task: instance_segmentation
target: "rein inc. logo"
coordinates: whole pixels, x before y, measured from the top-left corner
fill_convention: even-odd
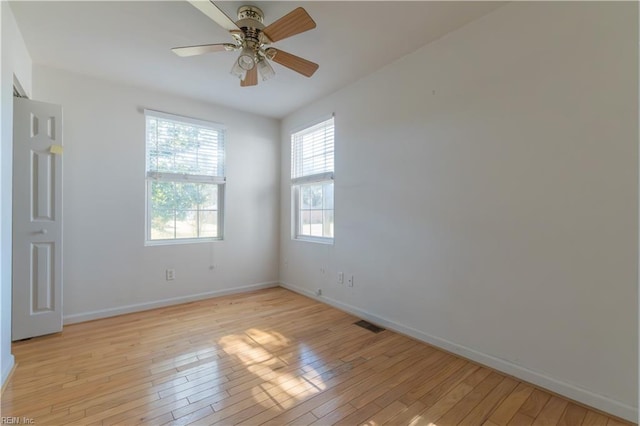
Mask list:
[[[25,417],[8,417],[2,416],[4,417],[0,417],[0,424],[5,425],[18,425],[23,424],[28,425],[35,424],[35,422],[33,418]]]

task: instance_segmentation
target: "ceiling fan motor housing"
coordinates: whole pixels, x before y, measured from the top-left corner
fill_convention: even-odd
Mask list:
[[[262,11],[258,8],[254,6],[247,5],[241,6],[238,10],[238,20],[248,19],[252,19],[263,23],[263,19],[264,15]]]
[[[262,45],[268,42],[268,41],[263,33],[264,26],[263,22],[264,14],[260,9],[254,6],[246,5],[240,7],[238,10],[238,20],[236,24],[242,31],[244,35],[244,44],[257,53]]]

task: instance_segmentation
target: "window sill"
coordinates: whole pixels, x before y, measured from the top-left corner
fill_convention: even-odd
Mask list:
[[[292,241],[308,242],[329,245],[334,245],[334,238],[316,237],[296,236],[298,237],[292,237]]]
[[[224,241],[223,238],[192,238],[188,239],[154,240],[149,240],[145,241],[144,246],[155,246],[178,245],[195,244],[204,243],[219,242]]]

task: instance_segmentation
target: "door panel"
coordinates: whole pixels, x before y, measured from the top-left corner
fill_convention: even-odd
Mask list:
[[[34,243],[32,246],[32,253],[31,264],[33,268],[31,280],[32,312],[36,313],[53,311],[55,305],[53,300],[55,277],[54,258],[54,245],[51,243]]]
[[[49,152],[36,152],[32,151],[32,160],[31,169],[33,174],[32,185],[33,185],[32,192],[33,196],[32,207],[33,210],[32,217],[33,222],[42,221],[53,221],[54,204],[53,187],[52,183],[55,179],[55,156]]]
[[[16,340],[62,331],[62,219],[61,215],[62,201],[62,110],[60,106],[19,98],[14,98],[13,228],[13,272],[12,339]]]

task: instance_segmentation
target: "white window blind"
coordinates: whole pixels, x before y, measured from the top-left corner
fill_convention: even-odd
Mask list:
[[[216,124],[147,110],[146,114],[147,148],[146,156],[147,170],[147,178],[181,180],[200,182],[223,182],[225,174],[224,165],[224,129]]]
[[[218,240],[223,239],[225,175],[225,130],[223,126],[210,122],[153,111],[145,110],[146,130],[146,245]]]
[[[334,170],[334,119],[332,118],[292,134],[292,166],[291,175],[293,184],[306,181],[332,179]]]

